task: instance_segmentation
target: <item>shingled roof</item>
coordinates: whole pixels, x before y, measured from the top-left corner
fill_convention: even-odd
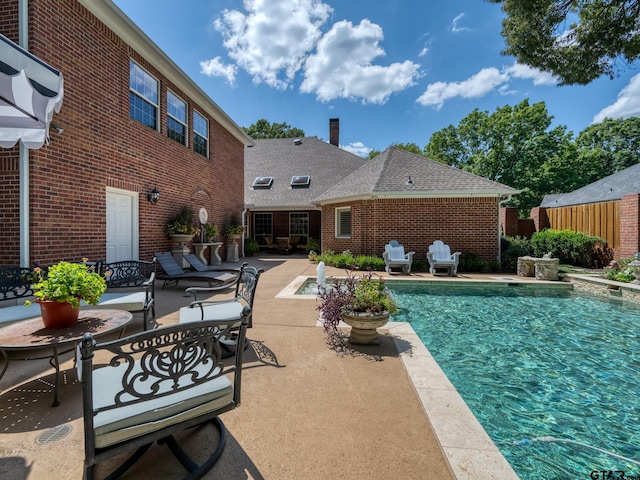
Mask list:
[[[619,200],[625,195],[635,193],[640,193],[640,164],[636,164],[621,171],[608,176],[574,191],[569,193],[546,195],[541,202],[541,207],[550,208],[584,204]]]
[[[438,197],[498,196],[518,194],[519,190],[498,183],[404,150],[396,147],[390,147],[316,198],[314,202],[321,204],[373,196],[395,198],[411,197],[415,198]]]
[[[254,140],[254,146],[245,148],[245,203],[248,208],[257,209],[299,208],[304,209],[314,208],[313,200],[354,171],[366,164],[369,161],[312,136],[299,139],[287,138]],[[291,187],[292,176],[310,175],[309,187]],[[251,188],[256,177],[273,177],[271,188]]]

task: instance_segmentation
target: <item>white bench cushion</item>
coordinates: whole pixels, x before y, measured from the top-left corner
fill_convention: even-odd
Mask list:
[[[224,302],[217,304],[207,305],[203,307],[205,320],[220,320],[231,319],[240,317],[243,309],[243,304],[239,301]],[[197,306],[192,308],[188,307],[181,307],[179,314],[179,323],[183,323],[200,321],[203,319],[201,309]]]
[[[140,311],[144,309],[146,298],[145,292],[132,292],[128,293],[105,293],[101,295],[99,303],[95,306],[86,304],[85,302],[81,302],[81,307],[92,308],[116,308],[129,311]]]
[[[138,402],[129,405],[98,413],[94,418],[95,443],[98,448],[110,445],[193,418],[225,406],[233,402],[233,387],[231,381],[225,375],[182,391],[162,397]],[[93,371],[93,389],[94,409],[113,403],[114,396],[122,390],[122,377],[128,365],[122,364],[120,366],[99,368]],[[161,382],[162,392],[170,388],[171,381]],[[142,369],[136,363],[133,372],[129,374],[128,379]],[[186,375],[180,380],[188,383],[190,375]],[[126,395],[121,399],[125,401],[133,398]],[[158,380],[154,377],[148,381]]]

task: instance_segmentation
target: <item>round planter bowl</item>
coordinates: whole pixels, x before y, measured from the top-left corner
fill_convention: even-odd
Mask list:
[[[349,338],[350,343],[362,345],[379,345],[380,341],[378,333],[376,329],[386,325],[389,319],[389,314],[385,313],[377,315],[366,313],[361,313],[351,312],[349,313],[343,313],[342,318],[344,322],[352,327]]]
[[[37,302],[40,306],[41,310],[41,315],[45,328],[50,329],[64,328],[74,324],[78,321],[80,306],[74,308],[70,303],[44,300],[37,300]]]

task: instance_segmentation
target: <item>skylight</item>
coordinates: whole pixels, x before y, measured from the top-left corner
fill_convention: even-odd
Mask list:
[[[273,182],[273,178],[271,177],[256,177],[252,185],[253,188],[262,188],[267,189],[271,188]]]
[[[293,176],[291,180],[291,186],[294,187],[308,187],[310,182],[310,177],[309,175],[305,175],[303,176]]]

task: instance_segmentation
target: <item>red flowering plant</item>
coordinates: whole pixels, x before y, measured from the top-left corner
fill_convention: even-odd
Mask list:
[[[369,313],[374,315],[397,312],[397,304],[386,287],[385,280],[370,270],[360,276],[355,275],[352,271],[347,270],[347,276],[343,278],[332,277],[330,283],[326,286],[318,286],[318,292],[317,297],[320,303],[315,309],[319,310],[325,332],[330,333],[336,332],[344,312],[352,312]]]

